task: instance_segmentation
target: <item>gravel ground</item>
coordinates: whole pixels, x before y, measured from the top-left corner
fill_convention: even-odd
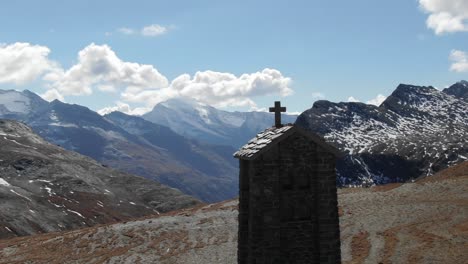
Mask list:
[[[339,195],[341,235],[342,239],[342,261],[346,263],[468,263],[468,175],[458,173],[457,176],[434,176],[429,179],[407,184],[393,184],[364,189],[360,188],[340,190]],[[188,209],[124,223],[82,229],[69,232],[53,233],[7,240],[0,240],[0,263],[198,263],[236,263],[237,239],[237,201],[233,200],[226,202]],[[461,170],[468,173],[467,162]]]

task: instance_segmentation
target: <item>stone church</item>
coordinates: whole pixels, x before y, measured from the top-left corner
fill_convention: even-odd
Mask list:
[[[279,102],[275,102],[275,108],[270,108],[271,112],[275,111],[275,126],[260,133],[233,155],[240,160],[240,177],[238,253],[238,264],[244,264],[341,263],[340,252],[340,242],[335,165],[339,151],[327,143],[323,139],[292,124],[281,125],[281,112],[286,111],[285,107],[281,107]]]

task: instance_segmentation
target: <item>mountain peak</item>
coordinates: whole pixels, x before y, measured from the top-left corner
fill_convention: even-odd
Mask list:
[[[448,88],[444,89],[443,92],[445,93],[461,99],[468,102],[468,81],[462,80],[454,84]]]
[[[431,86],[420,86],[408,84],[399,84],[395,90],[394,93],[396,92],[398,93],[405,92],[403,93],[422,92],[430,92],[436,90],[438,90],[437,89]]]
[[[14,90],[0,90],[0,105],[3,105],[3,109],[7,111],[5,112],[11,113],[22,114],[26,114],[30,112],[30,107],[31,101],[30,97],[21,92]],[[0,109],[0,113],[2,112]]]
[[[391,109],[397,112],[404,108],[413,107],[411,106],[417,105],[423,101],[432,100],[431,98],[438,97],[443,93],[432,86],[419,86],[408,84],[399,84],[397,88],[393,92],[390,96],[388,96],[384,102],[380,106],[387,109]]]

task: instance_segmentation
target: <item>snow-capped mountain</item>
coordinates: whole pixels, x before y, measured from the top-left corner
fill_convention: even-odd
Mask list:
[[[459,82],[458,82],[447,88],[443,90],[444,93],[455,96],[455,97],[460,98],[468,102],[468,81],[463,80]]]
[[[257,134],[266,128],[271,127],[274,123],[274,117],[272,113],[264,112],[231,112],[220,110],[208,105],[201,103],[189,98],[176,98],[160,103],[155,106],[152,111],[142,116],[145,119],[154,123],[170,127],[174,131],[186,137],[213,144],[228,145],[238,148]],[[298,116],[282,114],[282,123],[293,123]]]
[[[83,106],[67,104],[56,100],[50,103],[43,100],[32,92],[3,91],[0,96],[0,106],[2,110],[0,117],[22,121],[31,126],[34,131],[49,141],[65,148],[93,158],[104,164],[117,169],[152,179],[180,190],[187,194],[192,195],[204,201],[211,202],[233,198],[237,193],[237,166],[231,155],[235,150],[230,147],[205,145],[184,138],[168,128],[146,121],[139,117],[134,117],[116,113],[104,117]]]
[[[111,167],[153,179],[206,201],[217,201],[232,198],[237,195],[237,163],[231,156],[235,149],[246,142],[257,133],[272,125],[274,116],[270,113],[258,112],[245,113],[224,111],[187,99],[173,99],[156,105],[153,111],[141,117],[130,116],[116,112],[103,117],[85,107],[63,103],[59,101],[46,102],[32,92],[0,91],[0,117],[20,120],[28,124],[38,133],[49,141],[93,158]],[[361,103],[334,103],[320,100],[297,118],[296,124],[319,134],[347,154],[338,162],[339,184],[344,185],[368,185],[407,180],[428,175],[447,167],[468,159],[468,104],[467,100],[468,82],[461,81],[442,91],[429,87],[401,85],[378,107]],[[294,122],[295,116],[283,115],[283,123]],[[200,142],[219,143],[214,145]]]
[[[360,103],[333,103],[326,101],[317,101],[312,108],[301,114],[298,118],[296,124],[322,135],[329,142],[333,144],[347,154],[338,164],[339,180],[341,184],[380,184],[388,182],[403,181],[417,177],[431,175],[435,172],[468,159],[468,104],[466,100],[468,89],[467,82],[463,81],[441,91],[434,88],[401,84],[379,107]]]
[[[144,178],[124,173],[108,168],[89,158],[75,152],[71,152],[47,142],[22,123],[10,120],[0,120],[0,195],[1,199],[0,208],[0,238],[28,235],[36,233],[66,230],[129,219],[192,206],[200,202],[176,190]]]
[[[28,115],[34,116],[34,111],[43,111],[48,107],[48,103],[41,98],[35,94],[27,90],[20,92],[13,90],[0,90],[0,115],[6,117],[10,116],[13,117]]]

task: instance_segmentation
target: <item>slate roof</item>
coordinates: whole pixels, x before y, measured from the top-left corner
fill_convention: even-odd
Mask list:
[[[311,140],[320,145],[329,151],[337,156],[341,155],[339,150],[332,146],[328,144],[320,137],[310,132],[308,132],[291,124],[289,124],[279,128],[274,127],[269,128],[262,132],[258,134],[246,144],[233,154],[235,158],[243,159],[252,160],[261,153],[267,151],[268,148],[276,144],[288,136],[295,132],[298,132],[304,135]]]

